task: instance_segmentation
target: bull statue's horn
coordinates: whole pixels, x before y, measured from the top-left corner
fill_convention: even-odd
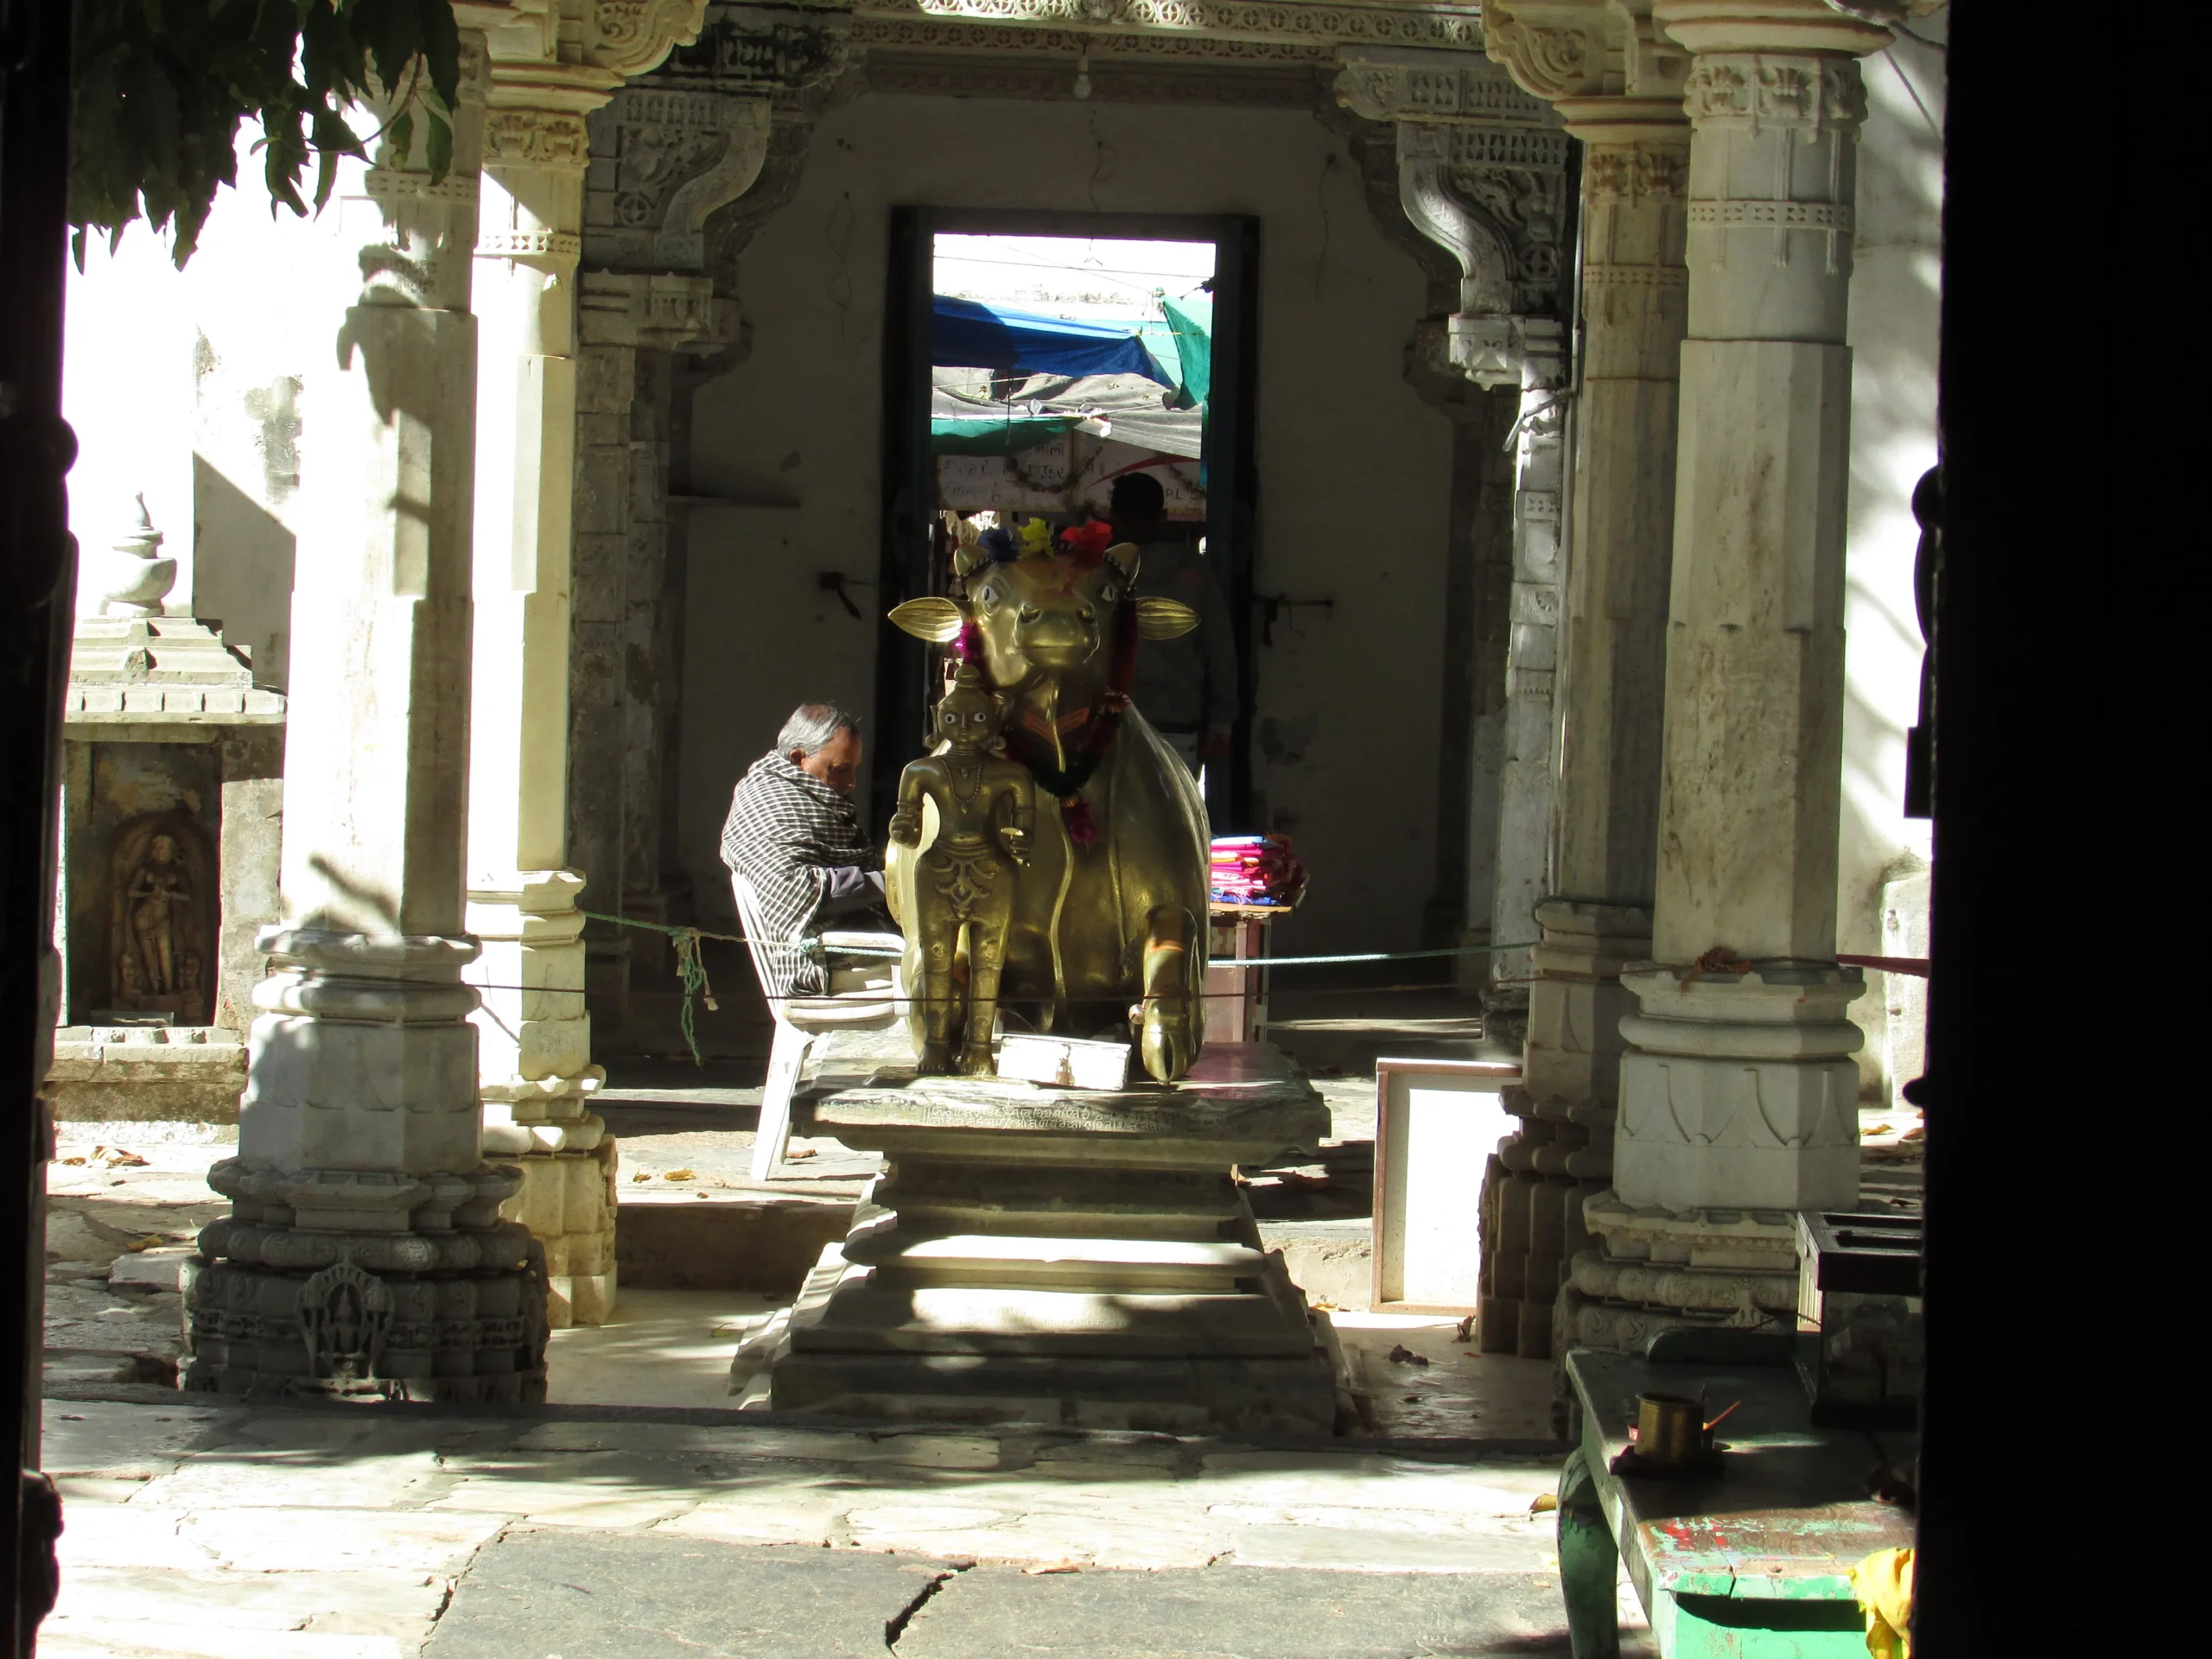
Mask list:
[[[1174,600],[1147,596],[1135,601],[1139,637],[1147,640],[1162,640],[1173,639],[1190,632],[1199,626],[1199,616],[1192,607]]]
[[[918,639],[936,644],[950,644],[959,638],[966,618],[959,605],[949,597],[931,596],[909,600],[893,608],[888,613],[889,620],[902,631]]]

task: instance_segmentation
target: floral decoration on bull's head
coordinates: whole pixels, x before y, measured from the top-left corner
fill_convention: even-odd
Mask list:
[[[1198,626],[1197,613],[1176,601],[1132,595],[1141,551],[1134,543],[1101,548],[1088,525],[1062,538],[1071,543],[1066,553],[1032,551],[1033,536],[1019,542],[995,528],[956,547],[955,569],[963,580],[965,598],[932,597],[906,601],[888,613],[894,625],[914,637],[960,648],[971,661],[979,654],[991,685],[1001,691],[1013,692],[1037,679],[1057,678],[1065,690],[1127,690],[1126,660],[1138,640],[1179,637]]]

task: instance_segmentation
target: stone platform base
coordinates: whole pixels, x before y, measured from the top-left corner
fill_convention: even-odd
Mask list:
[[[1264,1046],[1212,1045],[1185,1082],[1095,1092],[977,1079],[890,1080],[795,1103],[798,1132],[887,1154],[891,1167],[858,1210],[850,1236],[824,1252],[794,1308],[743,1344],[732,1368],[733,1392],[776,1409],[902,1420],[1021,1421],[1179,1433],[1329,1432],[1338,1421],[1338,1366],[1328,1324],[1310,1313],[1277,1255],[1267,1251],[1230,1169],[1319,1147],[1330,1125],[1326,1106],[1281,1055]]]
[[[234,1125],[238,1122],[239,1098],[247,1081],[247,1052],[237,1033],[224,1027],[75,1027],[57,1031],[54,1060],[41,1089],[57,1122],[175,1122]]]

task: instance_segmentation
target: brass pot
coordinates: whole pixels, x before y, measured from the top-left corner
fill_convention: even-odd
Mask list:
[[[1637,1427],[1636,1448],[1640,1459],[1661,1467],[1687,1465],[1704,1455],[1708,1445],[1700,1401],[1669,1394],[1649,1393],[1637,1395]]]

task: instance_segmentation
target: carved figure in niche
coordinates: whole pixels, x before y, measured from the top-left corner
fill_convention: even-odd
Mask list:
[[[196,834],[174,814],[157,814],[125,825],[117,835],[112,856],[111,937],[112,1000],[117,1009],[165,1012],[181,1025],[205,1025],[210,1018],[204,971],[212,927],[211,871]]]
[[[912,953],[918,947],[923,988],[921,1073],[940,1075],[951,1070],[950,1039],[956,1022],[965,1027],[960,1070],[970,1076],[991,1076],[995,1064],[991,1040],[1006,946],[1014,916],[1016,889],[1034,823],[1034,792],[1027,769],[995,753],[1002,716],[976,665],[964,663],[936,710],[935,725],[945,747],[909,764],[902,773],[889,838],[906,849],[920,847],[925,802],[936,809],[938,830],[931,846],[918,855],[912,912],[902,918]],[[968,975],[964,997],[956,989],[955,969],[964,931]]]
[[[312,1376],[361,1380],[374,1376],[393,1320],[395,1304],[391,1291],[379,1278],[361,1269],[346,1255],[335,1263],[308,1278],[297,1293],[298,1318]]]
[[[178,950],[176,909],[189,903],[190,894],[174,836],[157,834],[150,840],[147,859],[133,874],[128,894],[132,941],[145,988],[156,995],[178,989]]]

